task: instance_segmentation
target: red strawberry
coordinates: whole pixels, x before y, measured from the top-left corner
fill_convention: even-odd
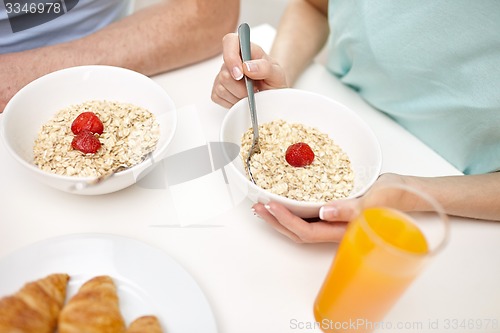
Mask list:
[[[308,144],[301,142],[290,145],[286,151],[285,158],[288,163],[292,166],[297,167],[303,167],[309,165],[313,162],[315,155],[311,148]]]
[[[90,131],[92,133],[102,135],[104,127],[103,124],[96,114],[92,112],[83,112],[75,118],[71,126],[71,131],[76,135],[84,130]]]
[[[72,141],[71,145],[73,149],[78,150],[86,154],[93,154],[97,152],[100,148],[101,144],[98,138],[94,134],[87,130],[83,130],[76,135]]]

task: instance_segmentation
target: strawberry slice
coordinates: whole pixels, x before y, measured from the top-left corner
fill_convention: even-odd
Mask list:
[[[71,131],[76,135],[85,130],[95,134],[102,134],[104,127],[102,122],[96,114],[92,112],[83,112],[75,118],[71,126]]]
[[[315,157],[315,155],[311,148],[307,143],[300,142],[290,145],[287,149],[285,155],[285,159],[291,166],[296,167],[303,167],[312,164]]]
[[[94,134],[87,130],[83,130],[76,135],[73,139],[71,145],[73,149],[78,150],[86,154],[94,154],[101,148],[101,144],[98,138]]]

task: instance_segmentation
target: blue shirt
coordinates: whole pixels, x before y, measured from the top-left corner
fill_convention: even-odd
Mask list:
[[[64,0],[60,2],[53,1],[53,5],[48,5],[49,1],[31,0],[27,6],[22,5],[23,1],[0,1],[0,54],[21,51],[55,44],[68,41],[82,37],[98,30],[129,13],[132,7],[132,1],[128,0]]]
[[[426,1],[404,0],[329,0],[330,38],[328,68],[346,84],[352,87],[370,104],[387,114],[446,159],[465,174],[478,174],[500,170],[500,0],[436,0]]]

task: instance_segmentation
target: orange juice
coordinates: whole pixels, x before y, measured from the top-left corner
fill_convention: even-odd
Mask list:
[[[404,214],[388,208],[370,208],[363,211],[361,215],[350,223],[348,230],[341,243],[331,269],[319,293],[314,306],[315,318],[324,332],[370,332],[380,326],[385,315],[420,271],[427,257],[428,249],[427,241],[418,227]]]

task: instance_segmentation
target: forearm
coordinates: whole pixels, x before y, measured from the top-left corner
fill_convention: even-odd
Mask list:
[[[238,19],[239,5],[238,1],[232,0],[169,0],[146,8],[109,26],[94,34],[73,43],[59,45],[63,53],[79,54],[74,59],[77,63],[104,64],[114,65],[132,69],[148,75],[152,75],[189,64],[217,54],[221,50],[220,41],[223,35],[234,30]]]
[[[234,30],[238,19],[239,3],[235,0],[169,0],[146,8],[110,25],[102,30],[83,38],[69,42],[10,55],[12,60],[22,61],[24,71],[29,69],[37,76],[63,68],[80,65],[101,64],[118,66],[132,69],[147,75],[152,75],[189,64],[217,54],[221,49],[220,41],[224,34]]]
[[[405,176],[406,182],[428,193],[437,199],[445,209],[446,213],[452,215],[482,219],[500,221],[500,172],[480,175],[462,176],[435,177],[431,178]]]
[[[327,14],[328,1],[318,0],[291,0],[280,22],[275,40],[270,55],[279,62],[286,74],[288,86],[292,86],[300,75],[322,48],[325,44],[329,33],[329,28]]]

